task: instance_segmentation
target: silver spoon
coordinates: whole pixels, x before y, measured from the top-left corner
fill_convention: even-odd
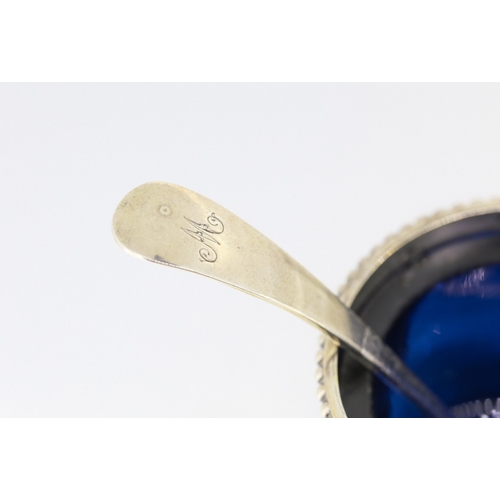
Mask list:
[[[417,378],[394,352],[350,309],[305,269],[275,244],[245,222],[221,206],[204,197],[185,188],[164,182],[153,182],[139,186],[126,195],[117,208],[113,217],[113,233],[119,245],[131,254],[153,262],[194,272],[217,280],[284,308],[312,324],[330,336],[334,342],[346,349],[385,382],[402,392],[428,414],[435,417],[449,417],[450,413],[440,400]]]

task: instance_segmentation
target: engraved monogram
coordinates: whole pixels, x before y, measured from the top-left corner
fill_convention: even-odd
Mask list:
[[[224,231],[224,226],[221,220],[215,216],[215,212],[206,218],[208,223],[198,223],[186,217],[184,217],[195,230],[180,227],[187,234],[204,245],[206,245],[199,250],[200,261],[204,262],[213,263],[217,260],[218,255],[215,249],[215,245],[220,245],[219,241],[213,235],[221,235]]]

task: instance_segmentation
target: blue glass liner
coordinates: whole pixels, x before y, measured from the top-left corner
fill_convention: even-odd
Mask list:
[[[409,307],[396,322],[385,340],[418,376],[449,406],[479,399],[500,397],[500,264],[475,269],[439,283]],[[391,390],[375,378],[373,389],[373,409],[376,417],[424,417],[421,411],[403,396]]]

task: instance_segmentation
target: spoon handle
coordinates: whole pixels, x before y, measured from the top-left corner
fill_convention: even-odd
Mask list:
[[[113,233],[117,241],[127,252],[150,261],[194,272],[209,277],[284,308],[326,332],[333,340],[356,356],[361,362],[386,382],[398,389],[430,415],[438,417],[448,416],[448,410],[430,390],[413,374],[393,351],[351,310],[304,268],[271,241],[245,222],[221,206],[204,197],[185,188],[164,182],[153,182],[139,186],[126,195],[117,208],[113,217]]]

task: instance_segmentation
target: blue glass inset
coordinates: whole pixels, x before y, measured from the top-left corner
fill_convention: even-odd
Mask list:
[[[451,406],[473,400],[500,397],[500,264],[477,268],[439,283],[417,301],[400,317],[387,336],[386,341],[406,363],[447,405]],[[422,412],[402,395],[392,391],[377,380],[374,384],[373,401],[375,417],[423,417]]]

